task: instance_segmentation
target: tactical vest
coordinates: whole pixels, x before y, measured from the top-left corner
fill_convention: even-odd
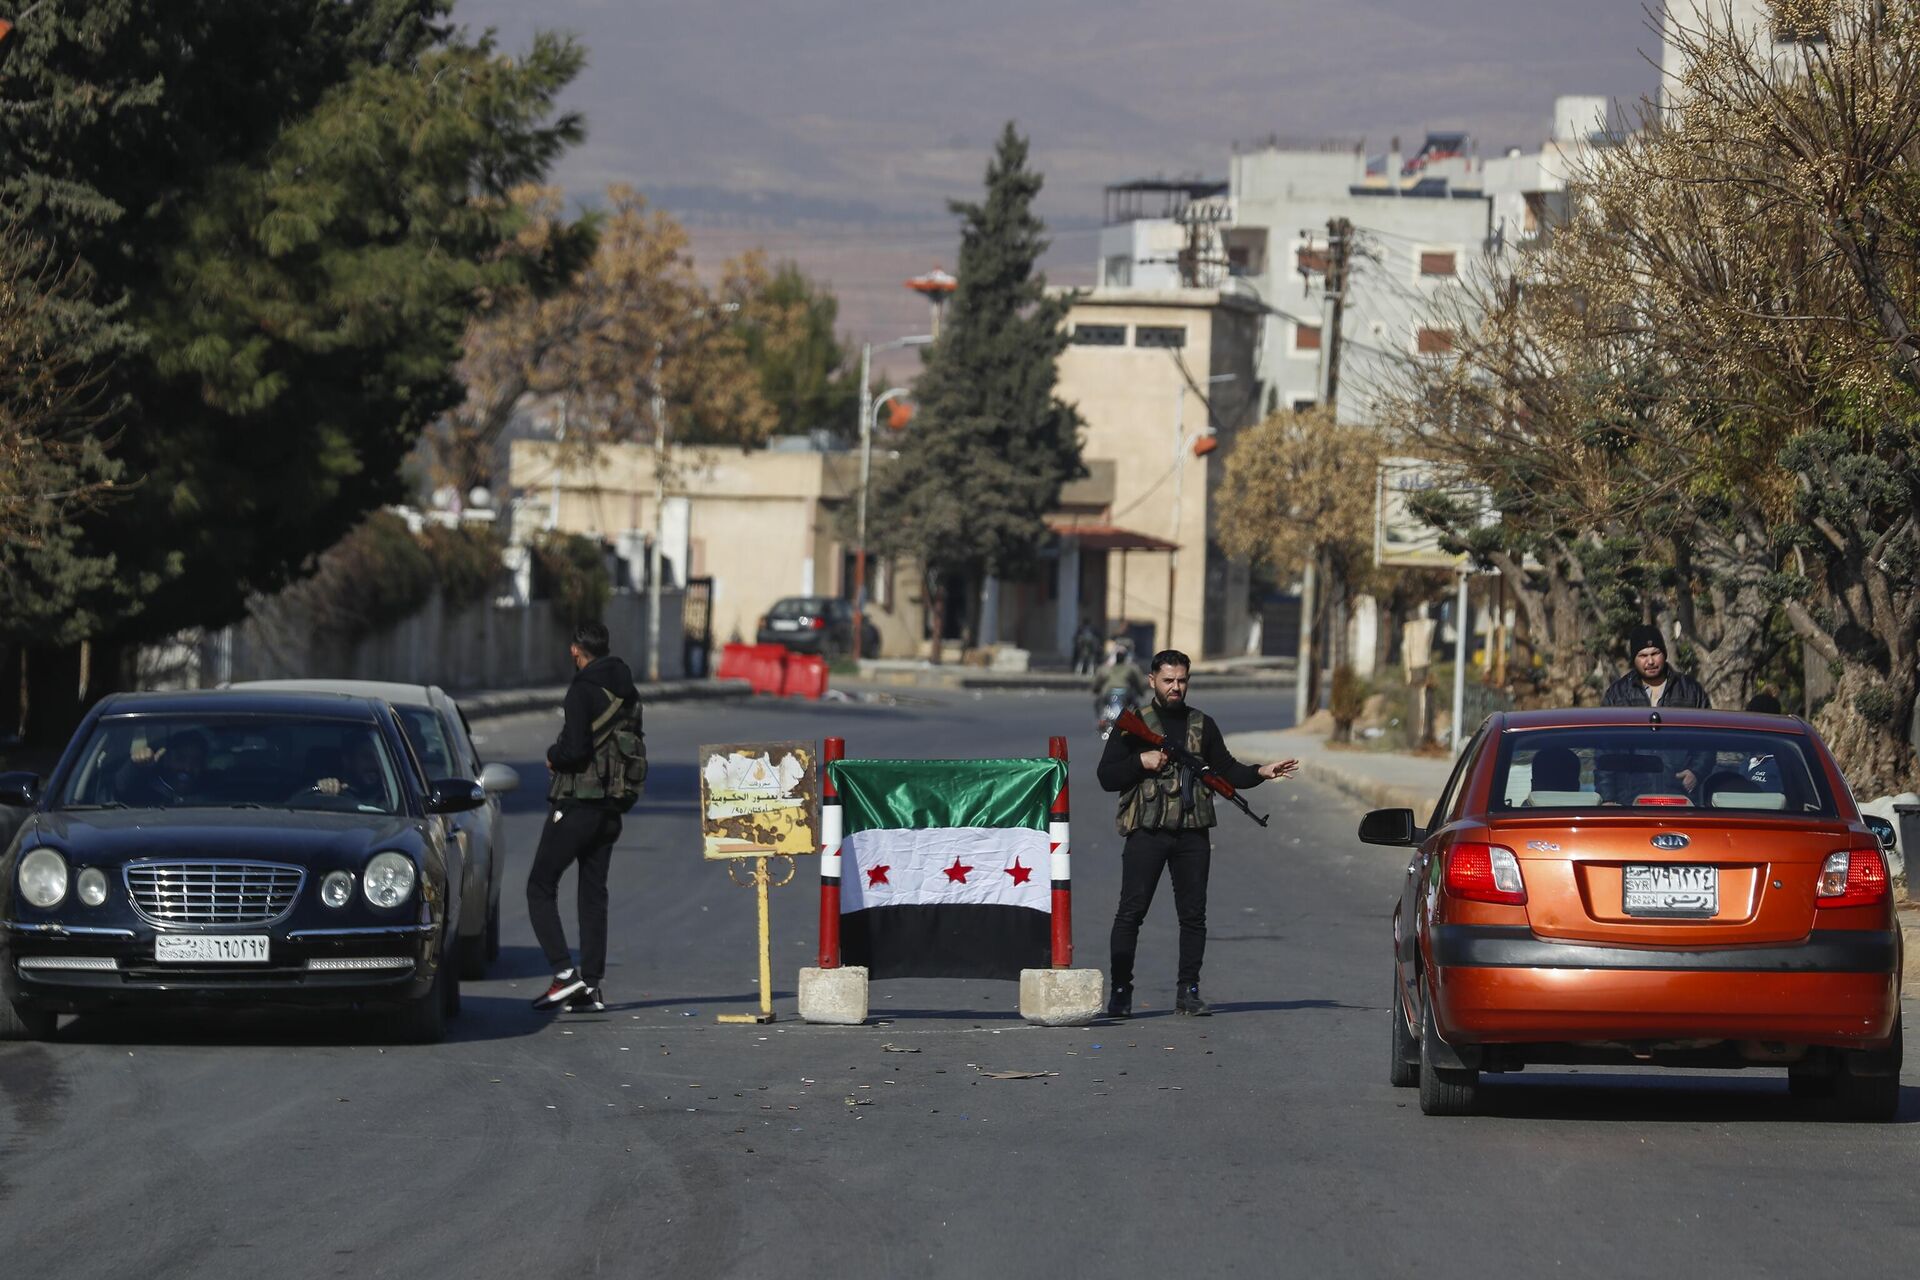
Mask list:
[[[1192,807],[1182,810],[1181,769],[1173,766],[1148,776],[1135,786],[1122,793],[1117,818],[1117,830],[1124,836],[1138,830],[1208,829],[1216,825],[1212,792],[1196,780],[1189,780]],[[1205,716],[1197,710],[1188,708],[1185,749],[1196,757],[1201,755]],[[1140,713],[1150,728],[1164,736],[1165,730],[1157,705],[1150,705]]]
[[[548,801],[556,803],[567,800],[591,802],[628,810],[640,794],[647,772],[643,735],[634,727],[638,706],[626,703],[607,690],[601,689],[609,704],[590,726],[593,756],[587,766],[578,771],[553,773],[548,792]]]

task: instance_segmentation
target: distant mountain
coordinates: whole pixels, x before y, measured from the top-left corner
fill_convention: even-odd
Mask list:
[[[510,50],[540,27],[572,31],[588,46],[590,63],[567,100],[588,114],[589,140],[561,164],[556,179],[580,199],[615,181],[631,183],[693,226],[701,244],[730,251],[758,233],[843,292],[848,328],[890,336],[925,316],[898,279],[954,255],[944,200],[978,191],[988,146],[1005,119],[1018,120],[1049,183],[1039,206],[1057,231],[1053,272],[1065,282],[1089,280],[1103,185],[1153,174],[1225,176],[1232,145],[1270,136],[1364,138],[1377,151],[1396,133],[1414,144],[1430,128],[1467,128],[1488,155],[1543,139],[1557,93],[1600,93],[1631,101],[1654,89],[1658,76],[1638,51],[1656,47],[1640,6],[1630,0],[1349,0],[1336,4],[1281,0],[687,0],[457,0],[455,17],[474,28],[495,27]]]

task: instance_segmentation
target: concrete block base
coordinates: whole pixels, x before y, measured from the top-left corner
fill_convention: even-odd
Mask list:
[[[1020,1014],[1026,1021],[1043,1026],[1086,1026],[1102,1012],[1104,993],[1104,973],[1094,969],[1023,969],[1020,980]]]
[[[867,1019],[869,1006],[869,970],[864,967],[844,967],[833,969],[806,967],[799,970],[798,989],[798,1011],[802,1020],[809,1023],[832,1025],[861,1025]]]

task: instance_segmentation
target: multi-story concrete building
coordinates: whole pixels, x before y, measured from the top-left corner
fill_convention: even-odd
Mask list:
[[[1262,315],[1250,299],[1217,289],[1101,288],[1075,298],[1067,322],[1072,342],[1059,361],[1058,396],[1078,408],[1086,424],[1082,450],[1091,468],[1112,468],[1111,503],[1096,516],[1054,522],[1062,539],[1058,573],[1060,598],[1078,598],[1088,619],[1105,631],[1128,630],[1142,649],[1174,647],[1198,656],[1243,653],[1248,641],[1247,566],[1228,558],[1218,545],[1217,491],[1226,457],[1238,432],[1259,419],[1260,405],[1255,365]]]

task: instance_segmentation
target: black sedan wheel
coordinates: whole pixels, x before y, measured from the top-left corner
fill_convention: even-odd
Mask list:
[[[433,986],[427,993],[391,1015],[391,1037],[402,1044],[433,1044],[444,1039],[449,1018],[459,1009],[458,978],[452,968],[443,964]]]
[[[38,1011],[21,1011],[4,997],[0,997],[0,1041],[29,1041],[50,1039],[54,1036],[58,1020],[58,1014]]]

